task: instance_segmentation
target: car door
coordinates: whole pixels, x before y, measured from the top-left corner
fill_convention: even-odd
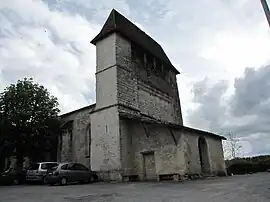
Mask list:
[[[83,180],[86,181],[88,180],[90,176],[90,172],[88,168],[85,166],[81,164],[79,164],[80,172],[81,170],[81,175]]]
[[[69,182],[73,182],[76,181],[76,175],[75,164],[73,163],[69,163],[66,168],[67,170],[66,169],[68,180]]]
[[[77,163],[74,165],[76,172],[76,176],[77,174],[76,178],[77,180],[75,181],[86,181],[88,178],[88,169],[84,166],[81,164]]]

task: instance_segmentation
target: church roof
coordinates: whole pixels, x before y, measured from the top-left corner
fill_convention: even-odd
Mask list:
[[[113,33],[118,33],[125,37],[134,43],[138,45],[147,51],[160,60],[167,66],[173,70],[178,74],[179,74],[179,72],[172,64],[161,46],[153,39],[143,31],[130,21],[114,9],[113,9],[110,14],[102,28],[100,32],[91,42],[92,44],[96,45],[96,43],[109,35]]]
[[[88,105],[86,106],[72,111],[59,115],[60,118],[63,118],[72,114],[80,112],[86,110],[93,110],[96,105],[95,102],[94,104]]]
[[[225,137],[211,132],[198,129],[185,126],[162,121],[152,118],[145,117],[142,115],[136,115],[123,112],[121,112],[119,113],[120,117],[127,119],[136,120],[140,122],[142,122],[150,124],[158,124],[166,126],[180,130],[203,135],[210,136],[214,138],[217,138],[222,140],[226,140],[226,138]]]

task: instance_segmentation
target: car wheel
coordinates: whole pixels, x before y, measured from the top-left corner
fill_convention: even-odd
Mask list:
[[[43,178],[43,183],[44,185],[48,183],[47,182],[46,177]]]
[[[14,185],[18,185],[19,184],[19,180],[18,179],[14,179],[13,182]]]
[[[94,182],[94,178],[93,175],[91,175],[88,180],[88,183],[90,183]]]
[[[61,178],[60,184],[63,185],[67,185],[67,178],[63,177],[64,178]]]
[[[94,174],[93,176],[94,182],[97,182],[99,178],[98,179],[98,175]]]

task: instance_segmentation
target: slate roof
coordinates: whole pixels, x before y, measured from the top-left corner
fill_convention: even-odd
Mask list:
[[[175,71],[178,75],[180,73],[179,72],[172,64],[164,51],[160,45],[153,39],[143,31],[130,21],[114,9],[113,9],[110,14],[102,28],[100,32],[91,42],[92,44],[96,45],[96,43],[109,35],[113,33],[117,33],[125,37],[134,43],[138,45],[144,49],[163,62],[168,67]]]
[[[119,115],[123,118],[133,120],[150,124],[158,124],[166,126],[177,129],[183,131],[187,131],[193,133],[200,134],[223,140],[227,140],[226,139],[224,136],[218,135],[214,133],[207,131],[202,130],[189,127],[181,125],[171,123],[162,121],[152,118],[145,117],[142,115],[136,115],[123,112],[120,112]]]
[[[93,110],[96,105],[95,103],[90,105],[74,110],[69,112],[59,115],[60,118],[63,118],[74,113],[75,113],[85,110]]]

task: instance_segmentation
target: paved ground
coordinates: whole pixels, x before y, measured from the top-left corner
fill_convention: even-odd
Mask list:
[[[179,183],[171,182],[149,183],[151,182],[125,183],[119,183],[115,184],[101,183],[86,185],[52,186],[46,186],[36,185],[0,187],[0,202],[6,202],[58,202],[66,201],[69,202],[80,202],[93,201],[98,202],[111,201],[109,202],[116,201],[124,202],[135,201],[142,202],[146,201],[161,202],[173,201],[182,202],[229,202],[233,201],[242,202],[270,202],[270,173],[260,173],[256,174],[243,176],[235,176],[218,179],[212,179],[193,181],[188,181]]]

